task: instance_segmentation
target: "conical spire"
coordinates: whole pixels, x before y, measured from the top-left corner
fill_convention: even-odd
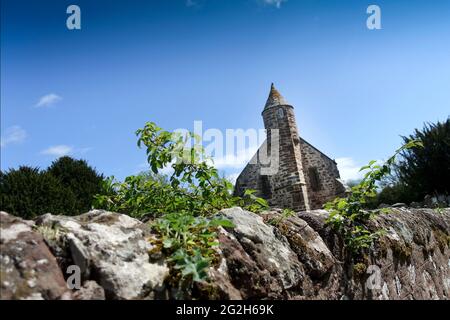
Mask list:
[[[273,83],[271,85],[270,93],[268,98],[264,109],[266,109],[274,106],[283,105],[290,105],[278,91],[275,87]]]

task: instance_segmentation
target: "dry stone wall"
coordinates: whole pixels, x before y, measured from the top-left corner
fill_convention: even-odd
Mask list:
[[[391,208],[389,214],[380,215],[368,225],[371,230],[385,229],[385,233],[364,255],[349,255],[342,244],[342,239],[325,224],[328,213],[323,210],[302,212],[281,220],[280,211],[269,211],[258,215],[239,208],[225,209],[218,214],[232,221],[236,227],[219,230],[218,263],[209,270],[210,281],[197,283],[189,299],[379,299],[450,299],[450,209]],[[1,239],[0,272],[0,299],[166,299],[174,297],[168,262],[163,253],[154,251],[151,239],[156,238],[147,224],[121,214],[97,210],[75,217],[45,215],[33,221],[26,221],[0,212]],[[79,264],[82,274],[81,288],[69,289],[66,285],[66,265]]]

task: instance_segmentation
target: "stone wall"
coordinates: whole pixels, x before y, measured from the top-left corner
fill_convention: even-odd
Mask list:
[[[287,165],[286,161],[280,161],[279,170],[277,174],[271,176],[261,175],[261,168],[263,167],[260,162],[256,161],[259,150],[243,170],[236,181],[234,192],[235,196],[242,196],[247,189],[257,190],[255,195],[263,198],[267,200],[270,206],[282,208],[291,208],[295,210],[305,210],[302,190],[299,181],[300,177],[297,173],[292,174],[291,171],[296,169],[291,165]],[[263,145],[260,150],[265,148],[266,142]]]
[[[189,299],[367,299],[381,300],[390,299],[450,299],[450,209],[417,209],[405,208],[391,208],[390,213],[380,215],[368,225],[372,231],[383,229],[386,233],[361,255],[351,254],[343,247],[341,238],[324,223],[329,213],[323,210],[302,212],[281,220],[280,211],[268,211],[258,215],[238,208],[223,209],[219,214],[232,221],[235,227],[219,230],[218,262],[209,271],[210,282],[197,283]],[[95,210],[79,216],[69,217],[46,214],[33,221],[26,221],[0,212],[0,247],[0,299],[173,299],[177,293],[171,282],[170,265],[161,250],[152,245],[157,235],[152,233],[149,225],[121,214]],[[67,265],[79,265],[82,277],[79,289],[69,290],[65,282],[72,273],[66,273]]]
[[[278,130],[279,138],[279,146],[278,150],[279,154],[278,169],[277,174],[268,176],[268,188],[270,188],[270,196],[266,196],[270,204],[275,207],[282,207],[291,208],[294,210],[308,210],[309,206],[307,190],[303,169],[303,165],[298,128],[297,128],[293,106],[287,105],[273,106],[275,107],[266,108],[263,112],[264,125],[267,131],[267,143],[269,152],[272,151],[271,139],[272,135],[272,130]]]
[[[264,177],[260,174],[262,165],[257,161],[258,152],[252,159],[243,170],[236,181],[235,195],[242,195],[246,189],[250,189],[257,190],[257,195],[266,199],[272,207],[285,208],[290,208],[297,211],[305,210],[303,194],[299,181],[301,176],[296,173],[296,165],[292,163],[292,157],[284,157],[285,151],[280,152],[280,162],[278,175]],[[345,193],[345,188],[342,183],[338,180],[340,177],[336,162],[325,155],[303,139],[299,138],[299,151],[301,154],[302,168],[310,206],[310,209],[319,209],[326,202]],[[317,173],[318,186],[314,189],[310,174],[310,170],[314,168]],[[265,141],[260,150],[265,148],[266,142]],[[284,137],[284,139],[290,141],[289,137]],[[287,146],[281,146],[288,150]]]
[[[272,83],[268,99],[262,113],[265,128],[267,132],[267,140],[250,162],[244,169],[236,181],[235,194],[240,196],[248,189],[258,190],[258,195],[266,199],[272,207],[283,208],[290,208],[296,211],[321,208],[323,204],[337,196],[344,194],[345,188],[339,180],[339,173],[335,161],[329,158],[300,137],[293,106],[288,104]],[[278,172],[268,175],[261,171],[264,164],[258,156],[260,152],[267,152],[270,157],[270,167],[277,166]],[[273,141],[278,142],[278,146],[272,146]],[[273,139],[277,134],[279,139]]]
[[[305,176],[308,188],[308,192],[311,209],[317,209],[322,208],[323,204],[345,193],[345,188],[342,183],[338,180],[340,177],[336,162],[328,157],[313,146],[303,139],[301,139],[301,148],[303,164],[303,168],[305,172]],[[316,179],[315,183],[311,182],[312,177],[310,177],[316,173]]]
[[[259,162],[257,161],[258,157],[258,151],[253,157],[240,174],[237,179],[235,184],[234,195],[238,196],[242,196],[247,189],[257,190],[256,196],[263,197],[262,188],[262,180],[260,174],[260,170],[261,166]]]

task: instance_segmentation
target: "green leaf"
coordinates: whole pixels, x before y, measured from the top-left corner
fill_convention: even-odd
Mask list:
[[[226,219],[215,219],[211,221],[211,225],[214,226],[221,226],[227,228],[234,228],[235,226],[230,220]]]
[[[174,239],[168,238],[169,239],[164,239],[163,243],[163,247],[166,248],[170,248],[172,247],[174,243]]]

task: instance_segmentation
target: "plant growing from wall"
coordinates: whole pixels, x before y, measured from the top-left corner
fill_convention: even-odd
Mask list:
[[[271,219],[268,222],[270,225],[277,226],[286,219],[295,215],[295,213],[293,210],[289,209],[283,209],[279,217]]]
[[[345,198],[339,197],[330,202],[326,203],[324,207],[331,213],[326,222],[335,230],[342,235],[346,246],[352,253],[356,253],[366,248],[369,248],[373,241],[381,235],[384,231],[380,230],[374,232],[370,231],[367,226],[367,222],[380,212],[386,212],[386,209],[375,210],[371,211],[364,210],[366,204],[377,195],[377,185],[385,176],[389,175],[398,155],[404,151],[413,148],[418,148],[422,146],[422,142],[418,140],[411,140],[400,148],[382,165],[378,165],[374,160],[369,162],[369,164],[361,168],[360,171],[368,170],[365,174],[363,179],[356,185],[352,187],[349,195]]]
[[[160,235],[158,239],[153,241],[157,248],[161,248],[165,251],[171,253],[169,260],[172,264],[174,273],[174,278],[182,292],[190,289],[192,282],[202,281],[207,278],[207,268],[216,261],[216,252],[215,248],[218,244],[217,239],[217,227],[233,227],[233,225],[229,220],[217,218],[210,218],[183,213],[169,213],[158,219],[152,224],[154,228]]]
[[[138,146],[146,149],[148,163],[153,174],[141,175],[127,177],[123,183],[118,182],[112,178],[105,182],[103,192],[96,196],[95,207],[129,214],[137,218],[149,217],[154,219],[152,226],[161,238],[154,243],[156,249],[160,249],[169,255],[172,266],[172,273],[182,291],[189,290],[194,282],[207,279],[207,268],[214,262],[216,253],[215,247],[218,245],[216,232],[218,227],[232,227],[232,222],[212,216],[223,208],[240,206],[254,212],[258,212],[268,207],[266,201],[255,196],[253,191],[247,191],[243,198],[232,196],[233,185],[224,178],[220,177],[217,170],[210,163],[199,143],[198,137],[191,133],[184,136],[178,133],[165,131],[150,121],[141,129],[137,130]],[[162,169],[172,167],[173,173],[163,180],[158,176]],[[188,145],[193,142],[193,146]]]
[[[195,216],[206,215],[228,207],[239,206],[251,211],[257,212],[267,208],[267,202],[263,199],[255,196],[253,190],[248,190],[243,197],[236,197],[232,195],[233,184],[218,174],[217,170],[211,164],[202,147],[196,143],[192,148],[188,144],[191,138],[198,142],[198,137],[191,133],[184,136],[178,133],[164,131],[155,124],[150,122],[136,132],[138,139],[138,146],[146,148],[148,163],[153,174],[143,174],[127,177],[122,183],[117,181],[112,177],[106,180],[101,193],[96,196],[95,207],[129,214],[134,217],[139,218],[145,216],[158,217],[162,214],[175,212],[182,213],[186,212]],[[170,166],[174,172],[168,177],[161,180],[160,171]]]

